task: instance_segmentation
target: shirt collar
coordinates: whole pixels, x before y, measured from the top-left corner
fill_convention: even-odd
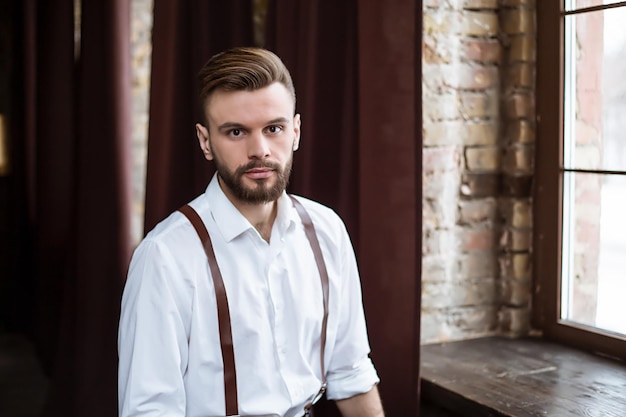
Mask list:
[[[217,177],[215,173],[207,188],[205,194],[209,205],[210,211],[219,231],[222,235],[225,241],[229,242],[253,227],[250,223],[239,211],[232,203],[224,193],[220,186]],[[274,226],[281,235],[287,232],[297,220],[298,216],[292,202],[285,192],[281,196],[278,200],[277,215]]]

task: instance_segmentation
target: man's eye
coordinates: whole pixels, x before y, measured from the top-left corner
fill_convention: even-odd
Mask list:
[[[268,132],[271,133],[278,133],[282,131],[282,127],[280,126],[269,126],[268,128]]]
[[[230,131],[230,136],[237,137],[241,136],[242,135],[242,131],[239,129],[234,129]]]

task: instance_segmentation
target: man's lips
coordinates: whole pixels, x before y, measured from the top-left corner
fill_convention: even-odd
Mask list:
[[[245,171],[246,176],[247,176],[252,179],[263,179],[268,178],[273,174],[274,170],[270,168],[255,168]]]

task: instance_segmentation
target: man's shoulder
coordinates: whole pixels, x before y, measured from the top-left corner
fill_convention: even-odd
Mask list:
[[[169,215],[158,223],[153,229],[148,232],[143,241],[159,244],[176,244],[180,238],[187,238],[190,234],[194,233],[190,223],[185,216],[177,209],[169,214]],[[200,214],[207,210],[202,206],[200,198],[197,198],[187,204],[190,206]]]

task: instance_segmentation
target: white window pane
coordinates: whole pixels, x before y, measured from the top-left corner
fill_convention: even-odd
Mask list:
[[[599,11],[566,16],[565,79],[565,119],[564,168],[569,169],[580,169],[626,171],[626,116],[626,76],[626,59],[626,6]]]
[[[571,173],[564,173],[564,213],[563,268],[561,318],[575,322],[626,335],[626,223],[623,219],[626,208],[626,176]]]

